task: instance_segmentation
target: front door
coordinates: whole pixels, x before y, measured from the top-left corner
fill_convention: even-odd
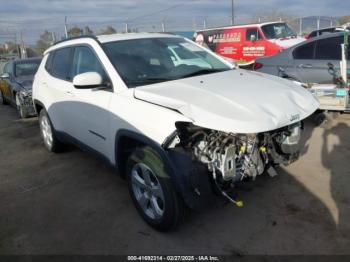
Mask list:
[[[69,108],[71,115],[74,120],[71,124],[71,134],[81,142],[86,145],[104,155],[107,156],[108,145],[114,141],[111,141],[110,128],[110,122],[111,116],[109,110],[109,105],[113,92],[109,78],[100,61],[91,47],[87,46],[78,46],[74,48],[74,53],[72,67],[72,79],[77,75],[88,72],[97,72],[103,77],[103,85],[100,87],[89,89],[78,89],[74,88],[74,103],[71,104]]]

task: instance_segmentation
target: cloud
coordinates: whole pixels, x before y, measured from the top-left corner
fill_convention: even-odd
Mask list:
[[[18,0],[12,1],[0,0],[0,23],[3,28],[9,27],[14,30],[23,31],[25,38],[33,42],[38,37],[39,33],[47,29],[63,34],[64,22],[64,17],[67,16],[69,26],[78,25],[87,25],[97,29],[109,24],[122,31],[124,24],[127,20],[131,26],[137,27],[141,30],[160,30],[161,22],[164,21],[169,30],[184,29],[190,30],[203,25],[205,19],[209,25],[227,24],[230,19],[230,0],[178,0],[174,1],[158,0],[34,0]],[[320,15],[334,16],[345,15],[343,10],[350,10],[350,2],[337,0],[336,2],[327,0],[318,0],[316,6],[315,1],[299,0],[235,0],[235,10],[236,20],[243,23],[247,21],[256,13],[262,10],[277,10],[297,16]]]

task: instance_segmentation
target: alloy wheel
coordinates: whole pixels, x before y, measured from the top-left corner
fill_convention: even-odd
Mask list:
[[[134,165],[131,171],[131,178],[132,188],[134,195],[136,199],[143,211],[149,218],[154,219],[161,219],[164,213],[165,207],[165,200],[162,188],[156,176],[150,168],[146,165],[142,163],[138,163]]]
[[[51,148],[53,143],[53,135],[50,123],[48,117],[45,115],[41,117],[40,126],[41,132],[45,143]]]

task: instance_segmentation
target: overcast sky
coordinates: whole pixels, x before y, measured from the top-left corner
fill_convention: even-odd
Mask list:
[[[59,33],[63,31],[64,17],[68,17],[69,26],[86,24],[96,28],[110,24],[122,30],[124,21],[129,21],[130,24],[141,28],[153,25],[153,28],[159,26],[163,19],[169,26],[181,28],[191,28],[195,24],[200,28],[205,16],[209,22],[223,23],[229,21],[231,0],[175,0],[171,1],[161,0],[43,0],[0,0],[0,32],[6,28],[16,28],[24,31],[24,37],[32,38],[45,29],[50,29]],[[237,20],[243,22],[261,10],[277,10],[297,16],[321,15],[326,16],[335,16],[346,15],[350,13],[350,0],[235,0],[235,13]]]

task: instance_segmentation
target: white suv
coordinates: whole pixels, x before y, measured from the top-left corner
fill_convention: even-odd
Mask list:
[[[191,208],[200,208],[209,202],[214,192],[224,196],[232,202],[239,204],[232,194],[235,185],[264,173],[275,174],[273,167],[279,164],[287,164],[297,159],[301,126],[300,121],[314,112],[318,107],[318,103],[309,92],[287,80],[234,68],[231,64],[208,50],[186,39],[174,35],[145,33],[141,34],[127,34],[93,37],[81,37],[57,43],[46,51],[33,85],[33,100],[39,119],[41,131],[46,147],[53,152],[59,152],[65,143],[72,143],[102,156],[128,180],[131,196],[138,211],[149,224],[159,230],[166,230],[176,225],[180,219],[185,205]]]

